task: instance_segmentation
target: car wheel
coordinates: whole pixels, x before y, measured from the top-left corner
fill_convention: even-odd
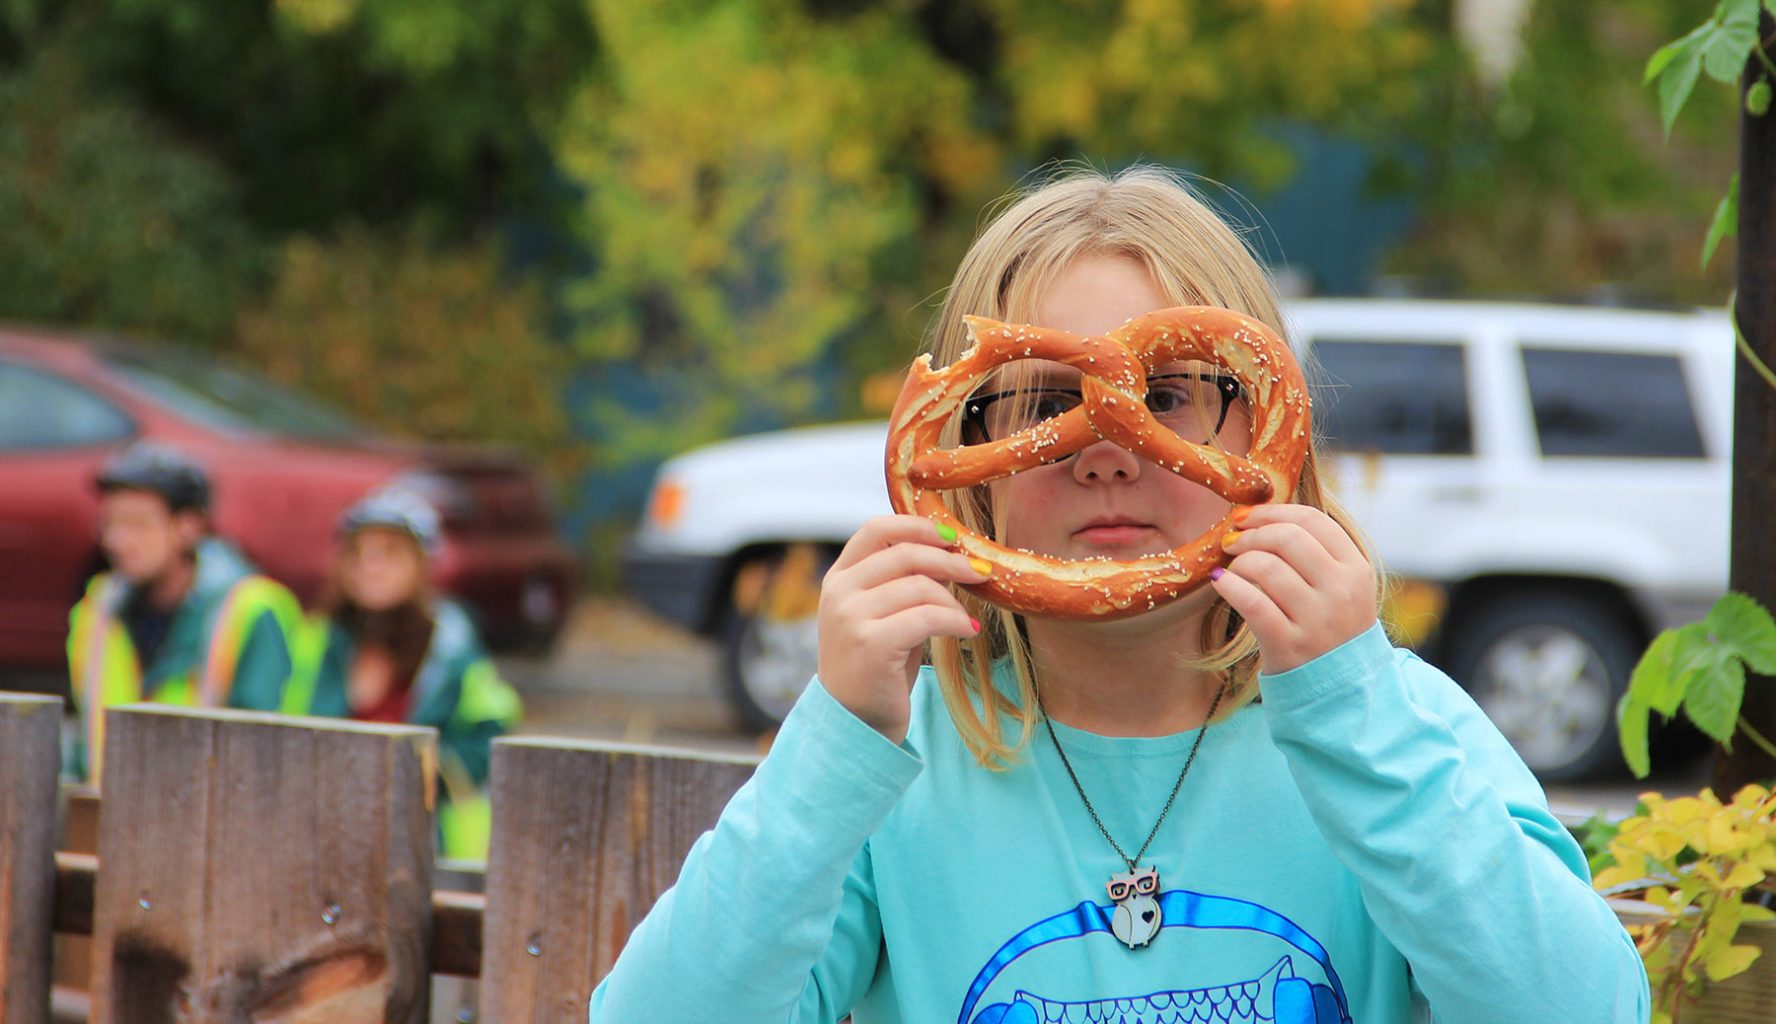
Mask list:
[[[1624,769],[1615,726],[1615,706],[1624,691],[1642,644],[1630,624],[1602,604],[1581,596],[1526,595],[1492,600],[1461,619],[1449,641],[1449,673],[1465,688],[1543,782],[1570,782],[1612,776]]]
[[[778,727],[814,675],[817,663],[817,614],[820,582],[833,557],[815,544],[793,544],[782,551],[751,557],[738,568],[724,608],[722,635],[725,680],[732,705],[745,726],[762,731]]]

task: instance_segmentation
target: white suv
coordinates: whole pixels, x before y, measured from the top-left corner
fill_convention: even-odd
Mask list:
[[[1337,493],[1363,527],[1384,566],[1405,581],[1388,611],[1396,629],[1471,691],[1532,767],[1550,782],[1599,775],[1617,767],[1613,709],[1640,651],[1658,628],[1698,618],[1726,588],[1733,340],[1725,314],[1406,300],[1300,300],[1287,307],[1294,343],[1304,354]],[[884,423],[787,430],[709,445],[669,460],[659,471],[647,516],[625,557],[630,589],[657,611],[725,643],[731,697],[744,720],[763,728],[780,719],[813,673],[813,604],[823,566],[864,519],[889,510],[882,475]]]

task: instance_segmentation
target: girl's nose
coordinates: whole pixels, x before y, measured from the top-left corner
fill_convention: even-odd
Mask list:
[[[1088,483],[1132,482],[1139,477],[1141,470],[1140,458],[1113,442],[1101,440],[1080,451],[1074,458],[1073,472],[1077,483]]]

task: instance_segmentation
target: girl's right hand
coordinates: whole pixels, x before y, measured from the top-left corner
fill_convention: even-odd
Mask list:
[[[818,611],[818,675],[825,689],[851,712],[898,744],[905,739],[910,713],[909,693],[921,662],[924,643],[934,636],[972,637],[980,630],[945,583],[979,583],[987,578],[988,565],[949,548],[934,522],[918,516],[897,515],[872,518],[850,539],[823,580]]]

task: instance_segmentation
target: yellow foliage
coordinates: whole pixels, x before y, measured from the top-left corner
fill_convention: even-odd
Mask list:
[[[1655,1003],[1654,1019],[1672,1019],[1685,1003],[1693,1001],[1704,979],[1717,982],[1747,970],[1760,952],[1753,946],[1731,944],[1742,923],[1776,920],[1776,914],[1741,898],[1750,888],[1766,886],[1771,868],[1776,866],[1776,800],[1763,787],[1749,786],[1724,806],[1711,790],[1669,800],[1655,793],[1642,794],[1644,813],[1624,820],[1609,845],[1614,864],[1598,872],[1593,884],[1604,891],[1647,877],[1657,881],[1644,892],[1645,902],[1662,910],[1664,920],[1631,929],[1651,980]]]
[[[558,392],[567,363],[542,328],[537,289],[503,277],[496,248],[483,243],[455,250],[435,248],[414,234],[391,241],[357,228],[325,241],[299,237],[286,244],[269,294],[241,314],[238,329],[241,353],[274,378],[329,401],[396,436],[427,440],[497,442],[517,445],[542,458],[558,475],[570,471],[578,461]]]
[[[1263,142],[1257,126],[1283,118],[1385,117],[1416,101],[1410,73],[1425,60],[1424,23],[1397,0],[1314,0],[1287,7],[1235,0],[1077,0],[1046,4],[984,0],[975,9],[983,52],[939,52],[930,28],[899,4],[821,15],[799,0],[681,0],[669,3],[587,0],[602,51],[598,67],[569,103],[551,142],[564,170],[585,189],[581,233],[592,245],[590,275],[567,293],[583,357],[673,377],[677,399],[669,410],[602,406],[590,410],[612,461],[646,458],[726,434],[751,413],[791,421],[855,409],[852,399],[826,400],[813,377],[840,345],[857,356],[856,374],[904,367],[923,322],[916,309],[950,275],[977,210],[1040,159],[1057,153],[1102,161],[1187,159],[1213,173],[1254,169],[1287,174],[1287,154]]]

